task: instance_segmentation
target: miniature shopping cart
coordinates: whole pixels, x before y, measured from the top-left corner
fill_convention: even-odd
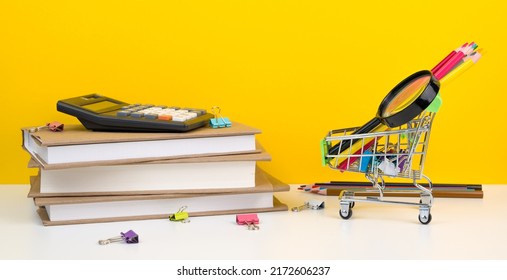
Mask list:
[[[366,178],[372,183],[373,187],[372,191],[374,195],[363,198],[356,198],[353,191],[343,191],[340,196],[340,216],[344,219],[349,219],[352,215],[352,209],[356,202],[368,202],[401,204],[419,206],[419,220],[423,225],[431,222],[432,217],[430,212],[433,201],[431,180],[423,173],[431,126],[436,113],[425,111],[401,127],[391,128],[381,125],[375,132],[361,133],[355,133],[358,128],[349,128],[330,131],[321,142],[323,163],[333,169],[350,172],[364,173]],[[384,199],[385,177],[410,179],[415,187],[413,192],[421,193],[419,202],[389,201]],[[422,186],[419,182],[421,180],[427,181],[427,187]]]

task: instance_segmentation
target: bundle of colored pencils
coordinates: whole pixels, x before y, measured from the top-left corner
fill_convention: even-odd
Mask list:
[[[439,80],[441,85],[445,84],[459,75],[464,72],[477,62],[482,56],[482,49],[478,49],[478,45],[474,42],[470,43],[465,43],[460,47],[452,51],[431,70],[434,76]]]

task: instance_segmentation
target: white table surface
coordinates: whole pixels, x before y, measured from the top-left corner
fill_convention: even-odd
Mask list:
[[[190,218],[190,223],[177,223],[166,220],[153,220],[44,227],[41,223],[32,200],[26,197],[29,185],[0,185],[0,226],[3,240],[0,252],[0,259],[5,260],[157,260],[365,260],[396,260],[400,259],[417,260],[507,260],[507,186],[499,185],[482,186],[486,195],[481,199],[436,198],[431,212],[434,220],[428,225],[421,225],[417,219],[418,209],[412,206],[384,204],[356,203],[352,219],[342,220],[338,213],[339,206],[337,197],[326,197],[299,191],[294,184],[290,192],[280,193],[275,196],[291,208],[312,199],[325,200],[325,210],[307,210],[300,212],[285,212],[259,213],[260,231],[250,231],[235,224],[235,215]],[[114,243],[107,245],[98,245],[98,240],[115,236],[130,229],[136,231],[141,239],[139,244]]]

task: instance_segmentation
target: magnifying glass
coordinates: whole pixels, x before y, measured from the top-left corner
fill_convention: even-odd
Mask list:
[[[432,102],[438,94],[440,87],[440,83],[432,74],[430,70],[422,70],[411,75],[403,80],[390,91],[382,101],[374,118],[354,132],[353,134],[360,134],[384,131],[407,123],[423,112]],[[358,150],[357,145],[361,150],[361,142],[348,140],[344,140],[330,148],[328,152],[330,155],[346,152],[352,145],[353,153]]]

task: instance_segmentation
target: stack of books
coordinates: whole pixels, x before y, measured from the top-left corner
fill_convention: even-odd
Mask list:
[[[98,132],[88,130],[81,125],[67,125],[62,132],[54,132],[49,130],[26,128],[22,129],[23,142],[22,146],[31,156],[28,168],[38,168],[38,174],[30,178],[31,187],[27,197],[34,200],[39,215],[44,225],[58,225],[152,219],[166,219],[184,206],[190,216],[197,216],[276,211],[287,211],[287,206],[277,200],[273,194],[289,190],[289,186],[259,168],[258,162],[271,160],[270,155],[256,142],[256,135],[262,131],[239,123],[234,123],[231,127],[217,129],[205,127],[183,133],[150,133]]]

